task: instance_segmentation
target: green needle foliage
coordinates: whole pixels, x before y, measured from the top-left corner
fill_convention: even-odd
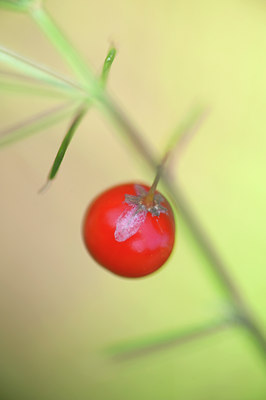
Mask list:
[[[59,169],[65,155],[67,149],[77,129],[83,118],[86,114],[90,105],[91,104],[86,104],[78,111],[73,121],[70,126],[70,127],[63,140],[57,154],[48,177],[48,182],[54,179]],[[110,69],[116,55],[116,51],[113,47],[108,53],[104,62],[101,75],[101,81],[104,87],[106,84]]]
[[[80,123],[82,119],[85,115],[87,111],[87,107],[85,106],[80,109],[74,119],[66,135],[65,136],[59,149],[55,159],[48,177],[48,181],[54,179],[57,173],[65,155],[67,149],[72,139],[74,134]]]

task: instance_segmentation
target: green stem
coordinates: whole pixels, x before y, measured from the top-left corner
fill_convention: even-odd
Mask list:
[[[213,278],[224,295],[228,300],[231,305],[236,321],[247,329],[264,360],[266,355],[266,341],[263,333],[253,314],[246,304],[229,273],[229,268],[224,262],[216,250],[214,246],[192,210],[180,187],[173,184],[167,173],[162,172],[161,179],[177,210],[181,213],[185,223],[193,240],[195,245],[202,255],[208,260],[208,264]],[[146,144],[143,140],[141,135],[113,102],[108,109],[110,115],[113,119],[115,123],[129,138],[131,143],[147,163],[152,169],[156,168],[156,158],[151,152]]]
[[[264,359],[266,355],[266,341],[264,335],[253,314],[246,304],[238,288],[229,273],[229,268],[224,262],[216,250],[213,244],[204,230],[190,206],[180,187],[172,185],[166,174],[162,178],[165,186],[171,196],[176,207],[180,211],[194,241],[194,243],[202,254],[207,260],[213,278],[227,298],[231,304],[236,320],[248,330],[250,334]]]
[[[77,92],[82,93],[83,96],[88,94],[83,90],[85,89],[75,82],[59,74],[44,66],[26,58],[0,45],[0,61],[14,68],[23,72],[24,76],[28,77],[28,79],[34,79],[39,82],[51,85],[54,87],[59,87],[66,90],[70,91],[71,90]],[[9,73],[5,71],[4,73]]]
[[[220,256],[203,228],[197,219],[184,196],[180,187],[173,184],[166,173],[162,173],[162,181],[176,208],[181,214],[193,240],[195,245],[203,256],[207,259],[210,270],[215,281],[222,292],[227,298],[230,303],[235,314],[236,319],[247,329],[264,359],[266,354],[266,341],[263,333],[252,313],[248,308],[238,289],[229,273],[229,268],[224,262]],[[105,107],[114,123],[125,133],[136,150],[153,170],[156,168],[156,158],[143,140],[143,136],[135,128],[114,102],[109,99],[109,103],[105,103]]]
[[[254,316],[247,306],[232,278],[229,273],[229,268],[224,262],[220,256],[203,228],[197,219],[191,208],[180,187],[173,184],[167,173],[162,173],[162,181],[176,208],[181,214],[193,240],[195,245],[202,255],[207,259],[210,270],[215,281],[222,292],[227,298],[231,305],[237,319],[249,332],[252,338],[264,359],[266,355],[266,340],[262,331]],[[114,103],[110,104],[109,112],[115,123],[129,138],[132,144],[150,167],[154,170],[156,167],[156,159],[142,138],[143,137],[135,128],[126,117],[118,108]]]
[[[85,61],[70,43],[69,41],[57,26],[51,17],[48,13],[44,8],[40,6],[41,7],[30,8],[29,12],[32,17],[37,23],[48,38],[61,54],[72,69],[81,82],[82,82],[89,92],[90,96],[95,96],[96,98],[102,93],[102,89],[100,84],[90,69]]]
[[[146,196],[142,199],[143,202],[148,208],[153,206],[154,204],[154,198],[157,187],[159,182],[161,178],[162,172],[164,168],[169,155],[169,152],[167,152],[163,158],[163,159],[159,165],[157,167],[157,172],[155,176],[154,180]]]

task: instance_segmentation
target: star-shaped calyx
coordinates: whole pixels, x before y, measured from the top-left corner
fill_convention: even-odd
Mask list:
[[[154,216],[158,216],[162,213],[168,214],[167,209],[160,204],[164,201],[163,196],[159,193],[155,193],[148,191],[140,185],[135,185],[135,188],[137,195],[131,195],[125,194],[125,202],[130,205],[136,205],[135,214],[142,211],[149,212]]]

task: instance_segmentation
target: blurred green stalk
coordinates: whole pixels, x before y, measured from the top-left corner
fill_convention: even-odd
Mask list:
[[[117,344],[108,348],[107,351],[115,360],[120,361],[131,359],[135,357],[143,356],[155,351],[166,349],[174,345],[175,346],[181,345],[212,335],[232,326],[233,321],[226,319],[221,319],[217,320],[213,320],[186,328],[146,337],[127,342]]]

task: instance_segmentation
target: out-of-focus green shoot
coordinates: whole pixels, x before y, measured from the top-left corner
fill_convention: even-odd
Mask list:
[[[39,7],[29,7],[28,13],[39,26],[43,32],[65,59],[75,74],[78,80],[86,89],[89,94],[93,97],[94,101],[102,102],[102,96],[104,99],[104,90],[100,82],[90,68],[87,63],[75,48],[57,26],[53,19],[44,7],[40,5]]]
[[[109,74],[111,66],[115,58],[116,54],[116,50],[113,46],[109,51],[103,65],[101,76],[101,81],[104,87],[105,87]]]
[[[71,91],[61,90],[61,88],[51,87],[46,87],[34,84],[34,82],[30,82],[26,83],[26,82],[15,81],[15,75],[12,82],[4,78],[0,78],[0,91],[6,91],[4,92],[14,93],[17,95],[30,95],[44,97],[49,97],[53,99],[57,98],[61,99],[68,98],[74,99],[75,95]],[[0,75],[7,75],[1,71],[0,71]],[[81,97],[79,94],[76,95],[77,99]]]
[[[40,84],[45,84],[50,86],[56,88],[75,94],[88,97],[89,95],[85,89],[78,83],[54,71],[47,67],[37,63],[22,56],[0,45],[0,62],[6,65],[13,70],[18,71],[30,79],[36,81]]]
[[[208,112],[207,108],[200,106],[195,106],[185,117],[178,125],[177,127],[170,136],[169,140],[166,147],[165,154],[170,154],[176,151],[179,152],[183,149],[184,145],[190,140],[197,131],[201,125],[206,116],[207,116]]]
[[[15,11],[20,11],[24,12],[28,11],[29,7],[39,6],[38,5],[42,2],[39,0],[0,0],[0,6],[7,9]]]
[[[73,113],[77,108],[81,102],[73,101],[72,100],[59,106],[54,107],[41,113],[39,113],[27,119],[0,132],[0,147],[2,147],[15,142],[23,139],[42,130],[43,129],[48,127],[59,121]]]
[[[157,168],[157,174],[153,184],[155,189],[163,173],[169,160],[169,158],[173,159],[173,156],[177,153],[181,153],[184,144],[190,140],[192,136],[196,133],[207,114],[207,110],[201,106],[201,107],[197,106],[192,109],[178,125],[178,126],[173,132],[170,138],[166,147],[162,158]],[[168,173],[169,176],[169,170]]]
[[[178,346],[196,340],[201,339],[219,332],[222,330],[230,328],[236,322],[221,316],[219,318],[193,325],[189,327],[183,328],[176,330],[168,331],[164,333],[151,335],[144,337],[121,342],[113,345],[106,348],[106,353],[110,355],[114,360],[125,361],[135,357],[144,356],[152,352],[164,350],[173,345]]]

